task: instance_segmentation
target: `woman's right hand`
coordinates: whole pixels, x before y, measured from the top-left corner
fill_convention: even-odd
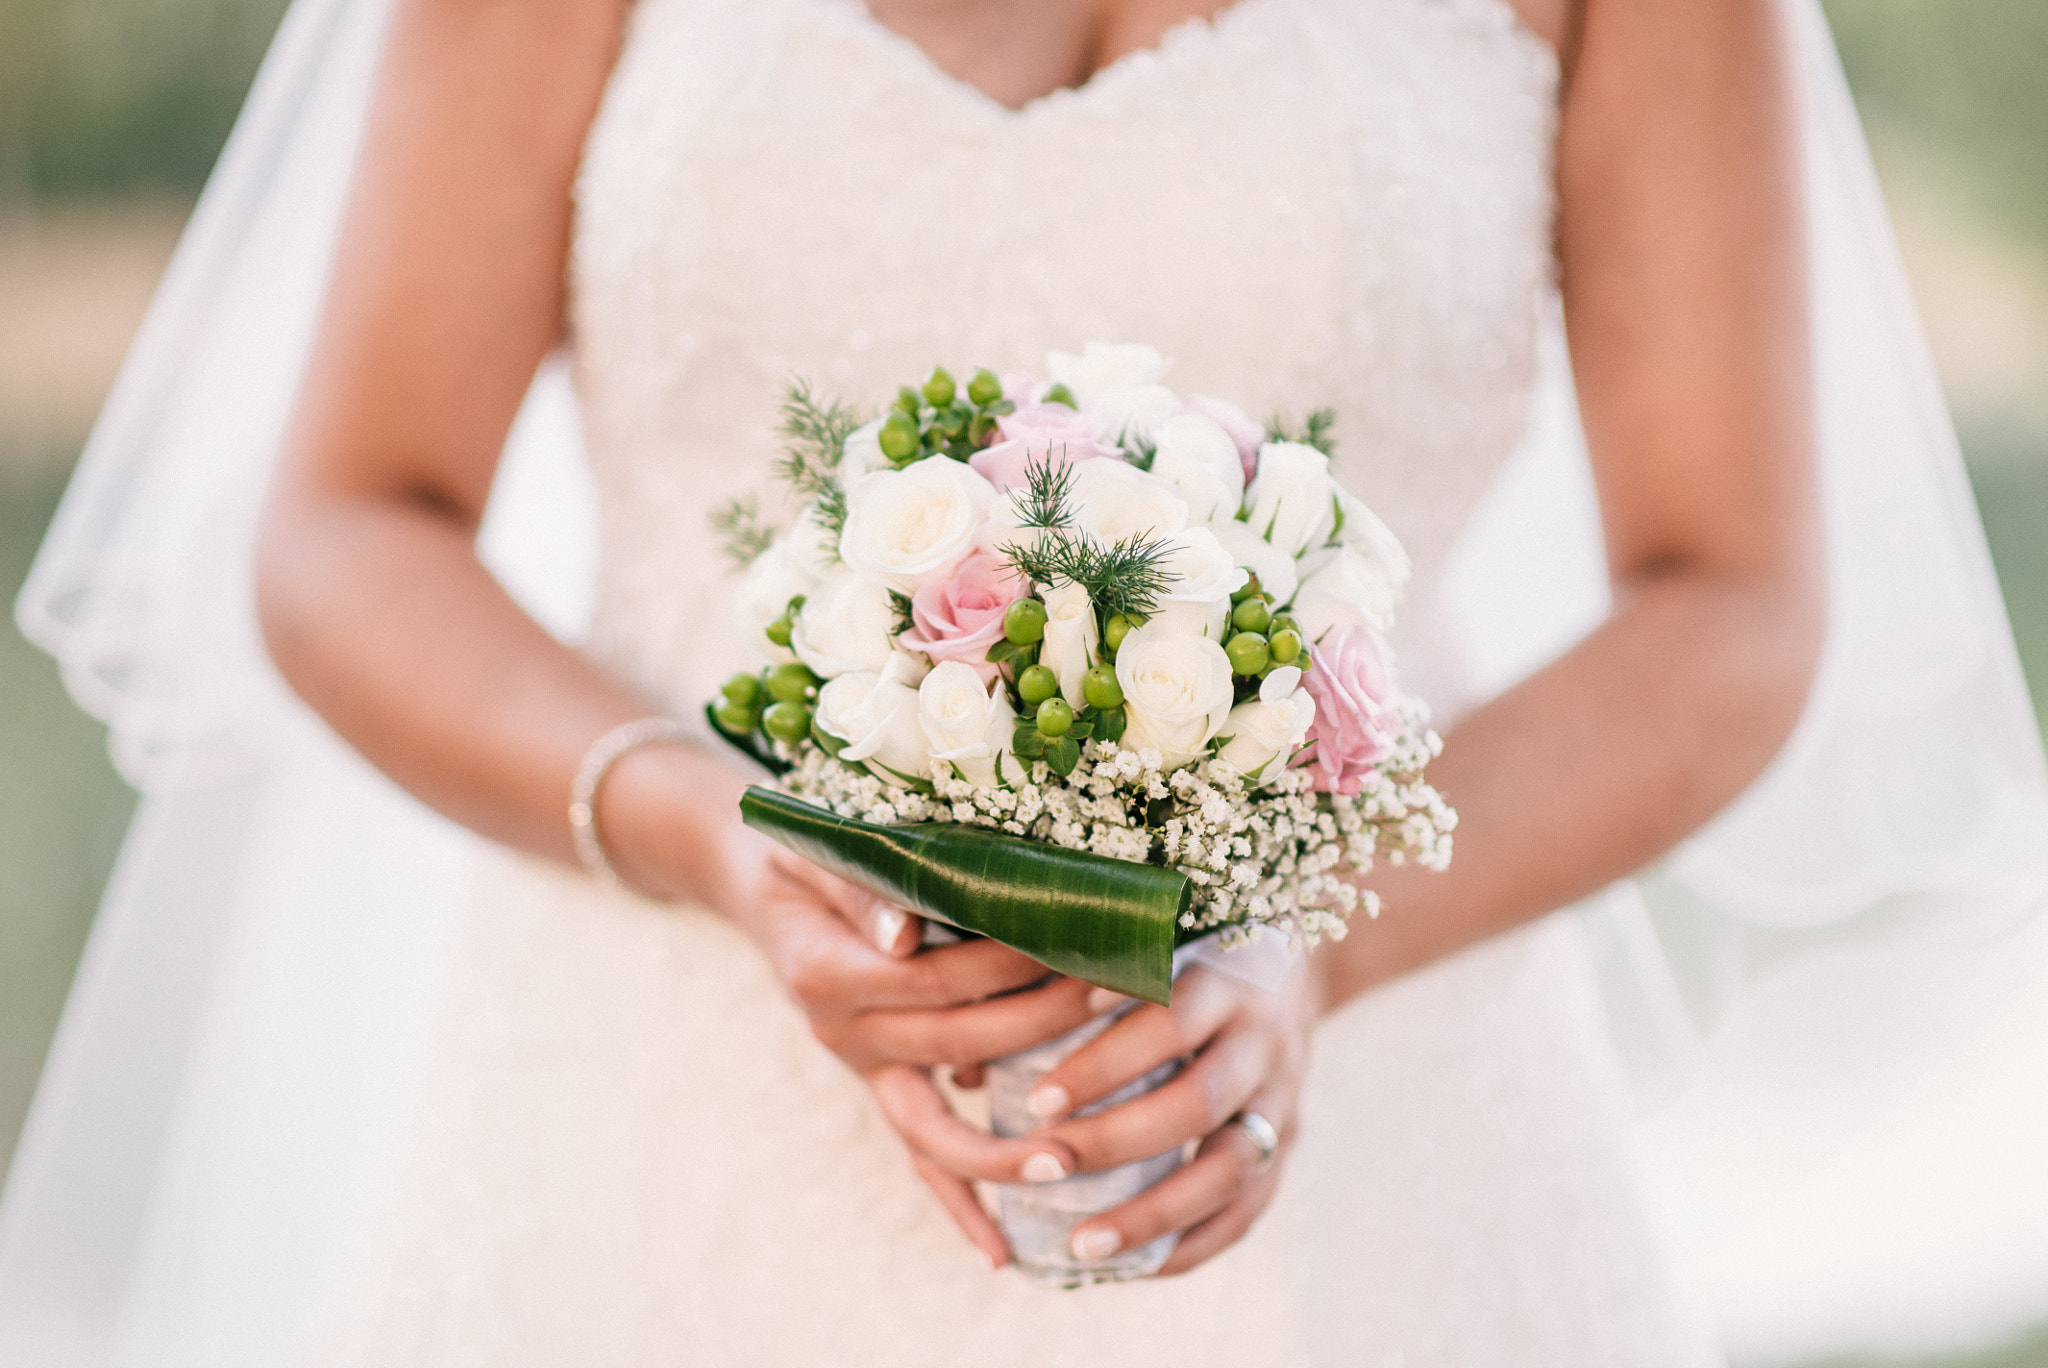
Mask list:
[[[755,939],[820,1041],[863,1077],[884,1116],[908,1145],[913,1167],[992,1268],[1008,1261],[1008,1246],[974,1194],[971,1182],[1053,1181],[1076,1171],[1077,1157],[1056,1139],[999,1139],[959,1118],[935,1081],[934,1070],[947,1067],[956,1079],[977,1074],[983,1062],[1056,1038],[1089,1020],[1089,984],[1058,975],[998,942],[980,939],[942,946],[922,946],[923,920],[741,828],[737,839],[760,845],[752,905],[734,909],[735,920]]]

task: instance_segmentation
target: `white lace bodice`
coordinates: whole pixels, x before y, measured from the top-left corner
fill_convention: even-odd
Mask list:
[[[1012,111],[950,76],[852,0],[644,0],[586,151],[573,262],[576,371],[602,503],[604,558],[594,649],[650,694],[689,715],[736,659],[707,510],[733,494],[767,491],[781,386],[795,374],[853,402],[878,404],[932,365],[1038,368],[1045,351],[1097,338],[1149,342],[1176,359],[1175,387],[1230,396],[1258,416],[1337,408],[1340,477],[1385,516],[1414,554],[1418,573],[1398,639],[1409,684],[1445,709],[1466,702],[1463,673],[1431,631],[1436,573],[1457,529],[1526,420],[1538,304],[1549,285],[1556,64],[1501,0],[1243,0],[1213,21],[1192,20],[1092,78]]]
[[[605,523],[594,650],[652,696],[688,716],[742,656],[707,515],[724,498],[767,489],[782,385],[795,373],[855,402],[879,403],[932,364],[1013,368],[1094,338],[1148,341],[1179,361],[1173,384],[1235,398],[1257,414],[1338,408],[1341,476],[1403,535],[1418,565],[1399,640],[1409,681],[1442,709],[1470,701],[1463,670],[1433,635],[1445,552],[1525,423],[1549,264],[1555,62],[1499,0],[1246,0],[1067,91],[1010,111],[951,78],[850,0],[642,0],[585,158],[573,263],[576,370]],[[1592,978],[1571,924],[1540,922],[1405,978],[1336,1013],[1322,1028],[1283,1185],[1243,1242],[1188,1277],[1058,1294],[976,1265],[859,1081],[817,1043],[754,945],[716,915],[608,894],[554,869],[510,862],[479,886],[456,948],[413,1138],[328,1364],[805,1364],[1294,1368],[1362,1364],[1697,1368],[1713,1357],[1673,1294],[1632,1184],[1620,1081],[1598,1027]]]

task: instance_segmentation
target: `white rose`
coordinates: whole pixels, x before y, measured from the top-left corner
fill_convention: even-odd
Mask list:
[[[785,613],[793,596],[810,594],[817,588],[817,580],[798,559],[788,537],[779,537],[750,564],[735,590],[733,602],[735,619],[744,643],[776,663],[786,663],[796,658],[787,648],[775,646],[764,633],[767,625]]]
[[[1216,421],[1198,414],[1183,413],[1165,420],[1152,436],[1157,448],[1150,473],[1172,485],[1188,505],[1191,520],[1200,524],[1219,518],[1235,518],[1244,496],[1244,472],[1238,449],[1228,433]]]
[[[1128,725],[1121,744],[1129,749],[1152,748],[1160,752],[1169,766],[1192,761],[1224,725],[1233,704],[1232,671],[1224,649],[1212,640],[1172,629],[1172,624],[1150,621],[1127,634],[1117,652],[1116,675],[1124,695]]]
[[[965,781],[980,787],[993,787],[1003,782],[1005,769],[1019,773],[1011,751],[1016,719],[1005,689],[998,687],[992,695],[972,666],[955,660],[935,665],[918,689],[920,723],[933,760],[950,762]]]
[[[1230,609],[1230,596],[1246,582],[1247,572],[1238,565],[1209,528],[1187,528],[1171,538],[1161,566],[1171,575],[1153,619],[1172,621],[1191,633],[1221,640]]]
[[[851,672],[879,672],[893,651],[891,633],[895,618],[887,587],[850,569],[842,568],[809,595],[793,626],[792,646],[797,658],[827,680]]]
[[[997,494],[991,484],[964,464],[940,456],[917,461],[902,470],[878,470],[864,476],[847,492],[848,512],[839,550],[846,565],[901,592],[912,593],[925,577],[950,567],[972,548]]]
[[[1296,556],[1325,543],[1334,523],[1335,486],[1328,473],[1328,458],[1316,448],[1297,442],[1266,443],[1261,449],[1256,477],[1247,492],[1246,522],[1269,542]]]
[[[1164,425],[1182,411],[1180,397],[1164,385],[1127,385],[1110,391],[1082,410],[1102,419],[1108,434],[1118,442],[1156,442],[1158,433]]]
[[[877,419],[861,426],[848,435],[842,447],[840,474],[842,487],[850,491],[866,474],[876,471],[893,469],[893,465],[883,453],[879,443],[879,434],[883,420]]]
[[[1188,525],[1188,507],[1169,484],[1119,459],[1098,459],[1077,463],[1071,468],[1075,527],[1102,544],[1111,545],[1128,538],[1161,539],[1173,536]]]
[[[1318,640],[1334,627],[1352,623],[1364,625],[1381,634],[1391,626],[1400,588],[1374,561],[1345,545],[1313,552],[1300,562],[1302,581],[1291,608],[1309,641]]]
[[[870,671],[842,675],[827,682],[820,691],[814,719],[821,730],[848,743],[838,757],[847,763],[863,763],[879,777],[900,787],[929,776],[929,744],[919,721],[918,691]]]
[[[817,503],[813,502],[803,506],[789,531],[778,539],[801,569],[816,583],[825,580],[839,568],[834,537],[824,526]]]
[[[1336,503],[1339,522],[1336,538],[1339,543],[1359,553],[1398,591],[1408,580],[1412,567],[1407,552],[1390,528],[1361,501],[1339,487],[1336,492]]]
[[[1085,672],[1095,663],[1099,629],[1093,607],[1085,589],[1070,582],[1057,585],[1043,595],[1047,621],[1038,660],[1059,679],[1063,698],[1077,710],[1086,704],[1083,689]]]
[[[1087,343],[1079,355],[1057,351],[1047,353],[1046,368],[1053,381],[1067,387],[1082,410],[1090,412],[1102,398],[1115,390],[1138,386],[1153,386],[1162,381],[1173,363],[1152,347],[1141,344],[1116,344],[1097,341]]]
[[[1258,697],[1233,707],[1220,734],[1225,738],[1218,754],[1258,785],[1276,778],[1303,743],[1315,716],[1315,700],[1306,690],[1298,687],[1302,671],[1289,665],[1272,671],[1262,683]]]
[[[1269,543],[1245,523],[1232,518],[1219,520],[1210,525],[1210,530],[1235,563],[1258,576],[1262,591],[1271,594],[1276,603],[1286,604],[1295,593],[1299,582],[1295,558],[1290,553]]]

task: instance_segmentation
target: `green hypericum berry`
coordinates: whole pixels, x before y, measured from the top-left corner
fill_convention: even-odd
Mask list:
[[[1263,598],[1253,597],[1238,603],[1232,612],[1231,621],[1235,628],[1243,632],[1263,633],[1271,626],[1273,619],[1271,608]]]
[[[994,403],[1004,396],[1000,380],[994,373],[985,368],[976,370],[969,383],[967,391],[968,398],[973,404],[984,407]]]
[[[1285,665],[1294,663],[1301,654],[1302,642],[1298,632],[1290,629],[1282,629],[1274,632],[1269,639],[1269,648],[1272,660],[1277,664]]]
[[[1299,635],[1302,631],[1300,622],[1291,614],[1283,612],[1274,616],[1269,629],[1269,635],[1283,631],[1291,631]]]
[[[771,642],[779,647],[787,648],[790,644],[793,631],[793,621],[787,613],[771,621],[765,629],[765,633]]]
[[[918,418],[922,405],[922,399],[918,392],[910,386],[900,386],[893,407],[913,419]]]
[[[1116,652],[1134,625],[1121,614],[1111,616],[1104,625],[1104,641],[1111,653]]]
[[[1012,644],[1019,646],[1028,646],[1043,639],[1047,616],[1043,603],[1035,598],[1024,598],[1012,603],[1006,612],[1004,620],[1004,635]]]
[[[1261,593],[1260,581],[1256,573],[1250,573],[1245,584],[1231,594],[1231,598],[1234,603],[1243,601]]]
[[[1240,676],[1254,676],[1267,666],[1270,659],[1270,651],[1267,639],[1253,632],[1242,632],[1230,639],[1225,648],[1233,673]]]
[[[774,739],[794,743],[808,736],[811,725],[811,711],[800,702],[780,701],[770,706],[761,717],[762,728]]]
[[[1050,737],[1063,736],[1071,729],[1074,719],[1071,707],[1062,698],[1055,697],[1047,699],[1038,705],[1035,722],[1041,734]]]
[[[953,403],[957,389],[956,382],[943,367],[935,367],[923,384],[922,393],[925,400],[935,408],[944,409]]]
[[[759,723],[760,717],[752,708],[728,702],[718,706],[713,714],[720,727],[733,735],[744,736],[750,734]]]
[[[766,685],[769,696],[778,702],[802,703],[818,681],[816,676],[801,663],[783,663],[771,667],[766,676]]]
[[[762,687],[761,681],[757,675],[743,673],[732,676],[721,687],[721,692],[727,701],[739,708],[751,708],[759,697]]]
[[[1098,709],[1107,710],[1123,706],[1124,696],[1113,667],[1099,663],[1085,673],[1083,683],[1084,698],[1089,705]]]
[[[878,435],[878,443],[884,455],[893,462],[903,462],[917,454],[920,444],[920,433],[916,419],[898,410],[890,414],[884,421]]]
[[[1059,691],[1058,677],[1048,668],[1042,665],[1032,665],[1021,673],[1017,685],[1020,697],[1027,706],[1036,707],[1055,696]]]
[[[1043,402],[1062,404],[1072,408],[1078,407],[1075,397],[1069,389],[1062,383],[1056,383],[1045,394]]]

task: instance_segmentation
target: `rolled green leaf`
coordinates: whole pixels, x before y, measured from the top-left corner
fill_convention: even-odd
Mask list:
[[[1172,956],[1180,917],[1190,906],[1193,890],[1185,874],[1041,843],[978,827],[943,822],[884,826],[842,817],[828,810],[756,785],[747,789],[741,800],[742,819],[797,854],[924,916],[998,940],[1058,972],[1159,1005],[1170,1002]]]

